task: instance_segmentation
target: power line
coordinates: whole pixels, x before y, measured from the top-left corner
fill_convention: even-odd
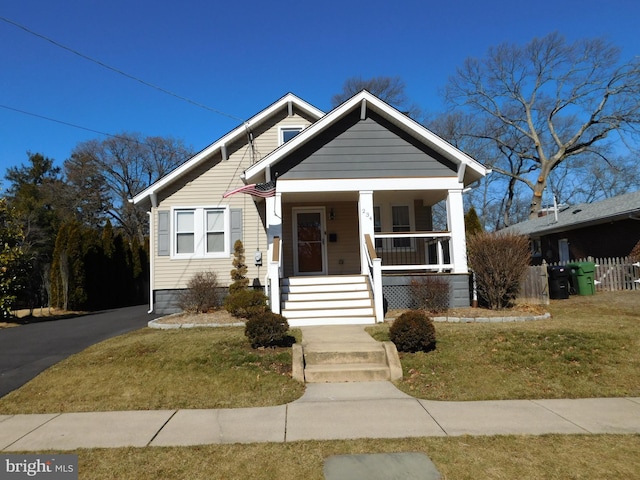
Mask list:
[[[11,20],[5,17],[0,16],[1,20],[23,30],[28,33],[51,43],[56,46],[76,55],[82,58],[137,82],[171,96],[206,110],[245,123],[244,119],[218,110],[168,90],[139,78],[91,57],[58,42],[46,36],[36,32],[25,26]]]
[[[46,120],[52,122],[75,128],[110,137],[130,141],[134,141],[139,144],[150,146],[149,144],[127,137],[112,134],[93,129],[68,122],[56,119],[42,115],[30,112],[20,109],[1,104],[0,103],[0,108],[30,116]]]

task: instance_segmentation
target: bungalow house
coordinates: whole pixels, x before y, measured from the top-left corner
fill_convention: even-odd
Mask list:
[[[563,264],[573,260],[590,257],[597,258],[624,257],[629,256],[634,247],[640,240],[640,190],[596,202],[560,207],[556,210],[550,210],[543,216],[508,227],[505,231],[522,234],[530,238],[532,246],[533,262],[539,264],[544,260],[549,263],[559,262]]]
[[[284,313],[291,325],[369,323],[383,320],[384,306],[399,307],[407,302],[409,280],[417,275],[438,275],[450,283],[451,306],[469,306],[469,295],[462,194],[464,188],[486,175],[485,167],[367,91],[362,91],[327,114],[289,93],[236,128],[133,198],[134,203],[148,209],[150,222],[151,310],[158,313],[176,312],[175,297],[196,272],[215,270],[222,285],[229,285],[234,241],[242,239],[249,267],[248,277],[266,290],[273,311]],[[445,231],[433,231],[432,207],[441,201],[446,204],[447,224]]]

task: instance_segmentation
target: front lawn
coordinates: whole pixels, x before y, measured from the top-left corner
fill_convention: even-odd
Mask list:
[[[0,414],[101,411],[153,409],[224,408],[266,406],[287,403],[303,395],[304,386],[291,378],[291,348],[257,349],[250,348],[242,327],[184,329],[164,331],[147,328],[102,342],[51,367],[19,389],[0,399]]]
[[[472,400],[640,396],[640,383],[637,378],[640,371],[640,292],[602,292],[594,296],[573,296],[569,299],[552,301],[550,308],[552,319],[527,322],[489,324],[483,323],[462,324],[436,323],[437,349],[431,353],[400,354],[405,377],[396,384],[402,390],[416,397],[437,400]],[[378,340],[388,340],[388,324],[367,329]]]

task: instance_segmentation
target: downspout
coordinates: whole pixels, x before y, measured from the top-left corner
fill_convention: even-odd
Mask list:
[[[149,309],[148,314],[153,313],[154,307],[154,264],[155,266],[154,242],[152,241],[154,233],[153,209],[157,207],[157,196],[155,192],[150,194],[151,210],[147,212],[149,219],[149,290]]]
[[[149,232],[150,238],[149,245],[150,249],[149,256],[149,309],[147,313],[149,314],[153,313],[154,305],[153,300],[153,289],[154,267],[154,260],[153,249],[151,239],[152,234],[153,236],[153,218],[152,211],[148,211],[147,214],[149,218]]]

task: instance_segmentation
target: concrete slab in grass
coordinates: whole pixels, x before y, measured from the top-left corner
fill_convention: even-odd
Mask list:
[[[45,424],[57,416],[59,414],[35,414],[27,415],[19,414],[17,415],[4,415],[0,416],[0,450],[3,450],[26,435]]]
[[[285,435],[286,413],[286,405],[281,406],[237,409],[201,410],[179,410],[158,434],[151,444],[153,446],[182,446],[229,443],[278,442],[283,442]]]
[[[425,455],[421,453],[385,453],[379,454],[339,455],[326,458],[324,466],[324,475],[326,480],[359,480],[363,479],[372,480],[438,480],[442,477],[433,462]]]
[[[536,400],[535,403],[552,411],[563,418],[576,424],[591,433],[640,433],[640,405],[635,399],[617,398],[592,399],[564,399]]]
[[[470,402],[447,402],[420,400],[420,402],[447,434],[452,436],[461,435],[484,435],[539,434],[555,433],[564,434],[587,433],[585,430],[543,407],[527,400],[484,401]]]
[[[370,438],[396,438],[426,436],[441,436],[445,434],[415,399],[384,399],[376,400],[318,402],[294,402],[288,405],[287,431],[286,441]]]
[[[72,450],[80,448],[106,448],[132,446],[141,447],[146,446],[167,421],[175,411],[171,410],[161,411],[138,411],[61,414],[11,445],[6,451],[33,451],[53,449],[58,450]]]

